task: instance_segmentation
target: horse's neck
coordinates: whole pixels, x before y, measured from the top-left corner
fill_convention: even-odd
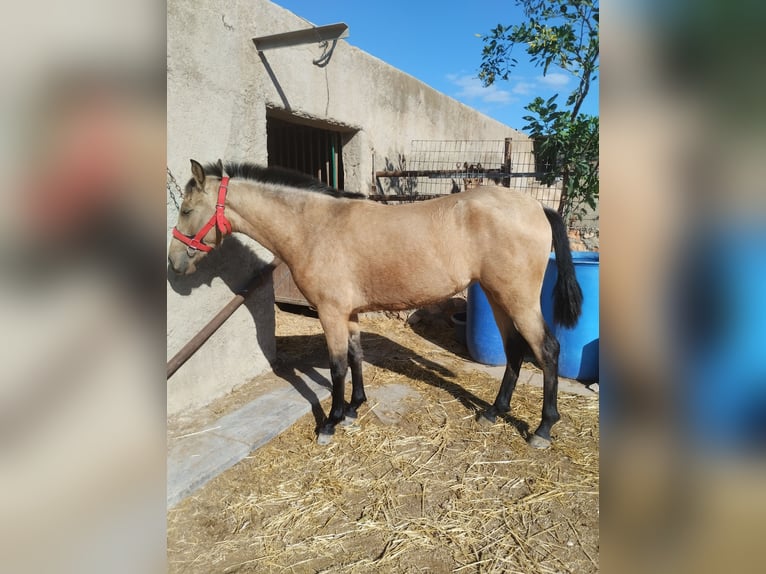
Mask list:
[[[289,194],[277,191],[276,186],[245,181],[239,181],[230,186],[230,198],[226,198],[234,231],[241,232],[255,240],[277,256],[286,261],[290,260],[294,251],[304,245],[303,235],[311,224],[305,221],[305,215],[316,211],[304,209],[306,202],[311,200],[312,194],[299,191]]]

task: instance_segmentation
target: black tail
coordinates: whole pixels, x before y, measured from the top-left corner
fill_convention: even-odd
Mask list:
[[[558,272],[558,277],[553,292],[554,322],[565,327],[573,327],[577,322],[581,313],[582,301],[582,291],[576,279],[567,231],[562,218],[556,211],[546,207],[544,210],[552,229],[553,241]]]

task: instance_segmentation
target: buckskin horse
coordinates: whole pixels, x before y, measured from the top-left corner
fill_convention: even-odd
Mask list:
[[[181,274],[193,273],[199,260],[228,234],[236,231],[251,237],[288,265],[296,284],[310,304],[316,308],[328,345],[332,385],[332,403],[328,418],[318,427],[318,443],[329,443],[338,423],[353,421],[366,398],[363,384],[359,313],[377,310],[406,310],[441,301],[465,289],[471,282],[479,282],[488,298],[505,344],[507,366],[494,404],[479,416],[491,422],[508,410],[527,345],[542,369],[544,393],[541,422],[527,442],[537,449],[551,445],[551,428],[560,418],[557,407],[559,343],[548,328],[541,313],[540,292],[552,241],[559,275],[554,290],[554,321],[568,328],[576,324],[581,311],[582,293],[576,280],[565,225],[559,214],[530,197],[503,187],[487,186],[411,204],[387,205],[365,200],[363,195],[335,190],[302,173],[245,163],[209,164],[205,166],[191,159],[192,177],[187,184],[169,251],[170,269]],[[350,403],[345,403],[345,378],[350,365],[352,388]]]

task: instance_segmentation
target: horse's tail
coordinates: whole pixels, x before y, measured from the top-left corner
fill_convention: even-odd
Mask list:
[[[544,207],[545,214],[551,226],[558,273],[558,277],[553,290],[553,300],[554,322],[565,327],[573,327],[577,322],[581,313],[582,303],[582,292],[576,278],[566,227],[561,216],[554,210]]]

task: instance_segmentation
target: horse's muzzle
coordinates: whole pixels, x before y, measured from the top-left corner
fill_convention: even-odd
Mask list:
[[[168,258],[168,262],[170,267],[172,271],[179,275],[185,275],[190,273],[194,271],[194,267],[189,259],[185,257],[173,257],[171,254]]]

